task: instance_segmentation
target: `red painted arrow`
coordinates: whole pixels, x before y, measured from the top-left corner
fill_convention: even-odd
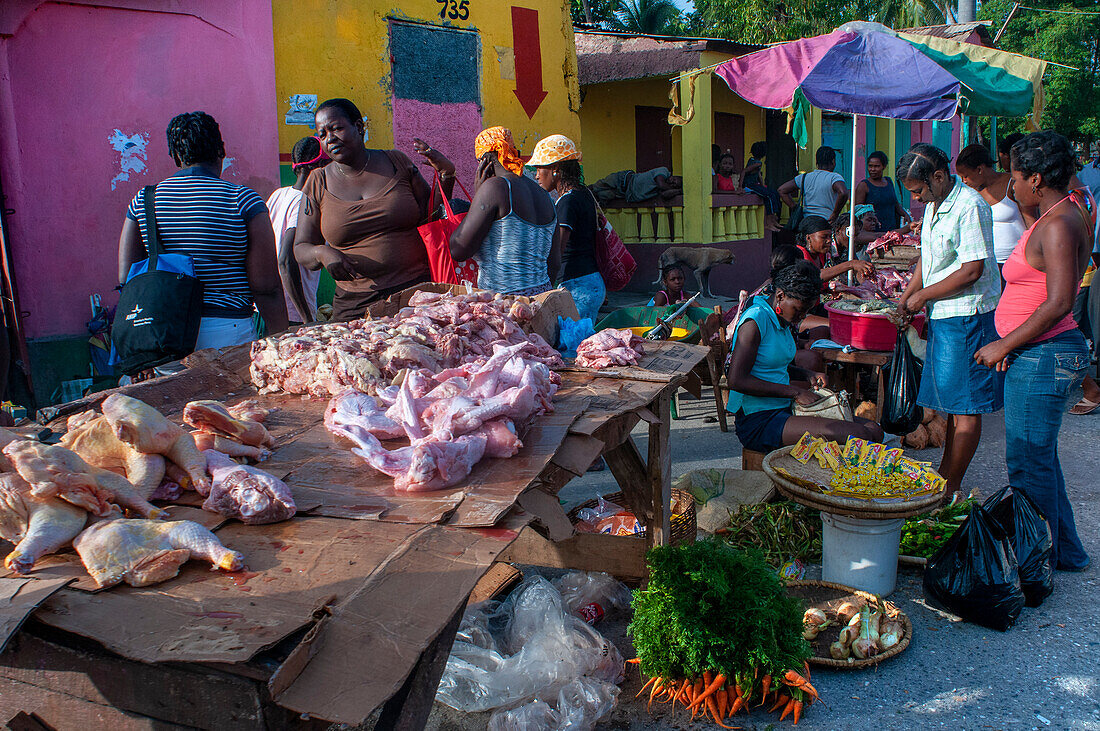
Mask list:
[[[542,71],[542,64],[537,10],[513,6],[511,10],[513,30],[513,45],[515,64],[516,87],[514,92],[528,117],[532,119],[548,92],[543,88]]]

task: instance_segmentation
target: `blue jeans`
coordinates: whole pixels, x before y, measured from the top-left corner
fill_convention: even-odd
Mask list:
[[[1057,451],[1058,436],[1064,413],[1075,399],[1089,364],[1089,356],[1084,339],[1078,330],[1071,330],[1050,339],[1018,348],[1009,357],[1010,364],[1005,381],[1006,459],[1010,486],[1025,492],[1037,506],[1050,525],[1053,545],[1052,563],[1057,569],[1081,569],[1090,562],[1078,536]]]
[[[602,275],[598,272],[561,282],[560,286],[570,292],[576,305],[580,319],[590,318],[594,324],[598,323],[598,314],[606,295],[606,288]]]

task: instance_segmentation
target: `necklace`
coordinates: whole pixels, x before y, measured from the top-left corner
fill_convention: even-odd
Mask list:
[[[362,167],[353,174],[349,174],[343,171],[344,164],[336,164],[336,169],[343,177],[347,178],[358,177],[365,171],[369,165],[371,150],[367,149],[366,151],[367,157]]]

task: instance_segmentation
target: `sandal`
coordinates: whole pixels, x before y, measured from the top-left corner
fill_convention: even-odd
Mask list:
[[[1073,415],[1086,415],[1090,414],[1100,406],[1100,403],[1094,402],[1086,398],[1082,397],[1080,401],[1069,410],[1069,413]]]

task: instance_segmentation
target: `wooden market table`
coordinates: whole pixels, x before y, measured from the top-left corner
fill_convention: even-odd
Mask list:
[[[877,393],[876,403],[879,415],[881,415],[885,397],[885,390],[883,368],[892,361],[892,353],[886,352],[859,350],[846,351],[838,348],[818,348],[814,349],[821,354],[827,366],[832,365],[837,366],[840,372],[835,382],[830,380],[829,386],[835,390],[847,390],[855,400],[852,402],[853,411],[862,401],[867,400],[859,384],[859,370],[868,369],[875,380]]]
[[[321,423],[325,402],[284,395],[263,398],[279,408],[270,421],[277,448],[264,467],[290,484],[301,512],[292,521],[249,527],[187,505],[172,507],[172,517],[201,521],[246,557],[246,571],[226,575],[191,561],[173,580],[139,590],[125,585],[97,592],[72,554],[43,559],[29,577],[0,577],[0,724],[20,714],[25,728],[115,727],[119,729],[219,728],[325,728],[330,721],[355,725],[377,715],[381,728],[420,729],[425,724],[470,591],[495,561],[606,571],[624,578],[643,577],[646,547],[667,540],[671,497],[670,398],[708,351],[703,347],[663,343],[637,368],[598,372],[565,371],[555,408],[523,436],[527,446],[512,460],[484,460],[460,489],[407,497],[379,492],[380,478],[345,450],[333,446]],[[603,453],[630,506],[647,527],[647,539],[572,534],[555,494]],[[122,389],[175,418],[193,398],[243,399],[255,393],[247,379],[247,349],[235,349],[216,357],[196,353],[184,372]],[[109,391],[54,411],[52,424],[59,429],[67,414],[95,406]],[[649,446],[644,458],[630,434],[642,420],[649,426]]]

